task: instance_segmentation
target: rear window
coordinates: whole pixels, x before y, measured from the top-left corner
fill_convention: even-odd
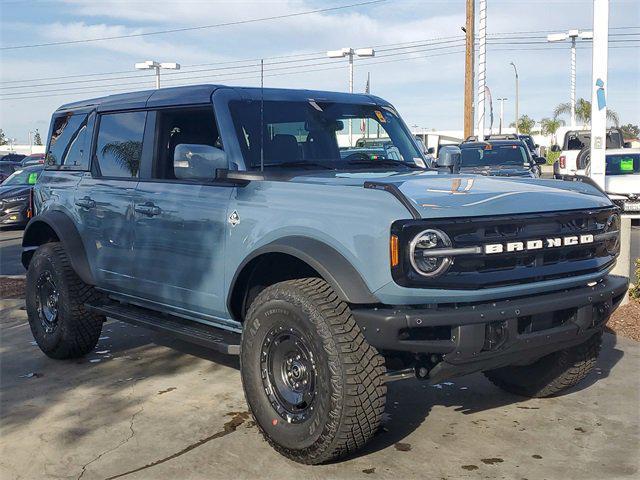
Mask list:
[[[97,161],[96,168],[99,176],[122,178],[136,178],[138,174],[142,152],[142,148],[146,117],[146,112],[126,112],[128,113],[105,114],[100,117],[99,128],[95,153],[95,157]]]
[[[636,174],[640,173],[640,154],[622,154],[618,155],[606,155],[606,175],[615,175]]]
[[[523,146],[515,145],[506,145],[494,146],[490,145],[468,148],[461,148],[462,157],[461,166],[466,167],[499,166],[503,165],[521,166],[527,163],[528,157]]]
[[[54,117],[51,129],[51,134],[45,160],[45,164],[50,168],[54,168],[63,166],[66,168],[83,170],[88,168],[89,163],[87,131],[87,114],[74,114],[70,112]]]

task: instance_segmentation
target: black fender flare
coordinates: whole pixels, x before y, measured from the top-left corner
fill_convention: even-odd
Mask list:
[[[264,254],[273,253],[281,253],[290,255],[302,261],[318,272],[323,279],[331,285],[340,299],[349,303],[358,304],[375,304],[380,302],[369,289],[360,274],[346,258],[334,248],[321,241],[312,238],[301,236],[287,236],[269,243],[250,253],[239,265],[230,284],[227,296],[227,305],[229,305],[238,279],[242,271],[251,261]]]
[[[43,229],[52,230],[63,246],[73,269],[86,284],[95,285],[93,277],[81,237],[72,219],[62,211],[50,210],[32,218],[27,225],[23,233],[21,261],[26,270],[37,247],[48,241],[42,235]]]

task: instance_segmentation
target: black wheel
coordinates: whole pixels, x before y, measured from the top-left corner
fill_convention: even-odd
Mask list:
[[[243,331],[241,351],[241,371],[245,396],[257,424],[268,442],[281,454],[299,463],[316,464],[337,458],[361,447],[374,435],[380,424],[385,405],[386,389],[384,381],[385,370],[383,357],[365,341],[346,304],[340,300],[328,284],[317,277],[279,283],[263,290],[252,303],[247,314]]]
[[[586,377],[595,366],[600,349],[602,333],[593,336],[583,343],[579,345],[550,354],[529,365],[523,366],[510,366],[484,372],[486,377],[497,386],[508,392],[523,396],[539,398],[553,396],[576,384]]]
[[[38,346],[47,356],[57,359],[75,358],[86,354],[94,348],[100,336],[104,317],[88,312],[84,303],[96,300],[100,296],[93,287],[82,282],[73,269],[63,248],[58,242],[43,244],[35,252],[29,266],[26,282],[26,305],[30,327]]]

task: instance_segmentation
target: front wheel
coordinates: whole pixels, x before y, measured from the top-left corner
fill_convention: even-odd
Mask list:
[[[600,333],[591,337],[585,342],[576,346],[555,352],[544,357],[529,365],[521,366],[509,366],[484,372],[485,376],[493,383],[504,390],[518,395],[532,397],[547,397],[556,395],[583,380],[595,366],[600,349],[602,334]]]
[[[97,344],[105,318],[87,310],[84,304],[94,301],[100,297],[93,286],[85,284],[78,276],[71,266],[70,261],[62,245],[56,241],[39,246],[29,264],[26,279],[26,307],[31,331],[39,347],[47,356],[57,359],[77,358],[91,351]]]
[[[363,446],[374,434],[379,427],[385,407],[386,387],[384,383],[385,370],[383,357],[367,343],[354,320],[348,307],[322,279],[307,278],[278,283],[263,290],[252,303],[246,318],[243,331],[240,361],[244,392],[255,420],[267,441],[281,454],[299,463],[318,464],[340,457]]]

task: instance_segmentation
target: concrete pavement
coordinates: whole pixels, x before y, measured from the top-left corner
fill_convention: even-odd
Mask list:
[[[0,440],[0,478],[5,480],[22,478],[125,479],[359,479],[478,479],[603,479],[638,478],[640,442],[640,386],[637,379],[640,366],[640,343],[607,335],[597,369],[585,382],[559,398],[529,400],[503,393],[477,373],[435,387],[413,380],[390,383],[384,429],[365,450],[342,462],[316,467],[297,465],[276,454],[261,438],[246,411],[236,358],[222,356],[115,321],[106,323],[97,350],[79,361],[56,361],[46,358],[33,343],[21,300],[3,300],[0,309],[0,417],[2,428]]]
[[[22,249],[21,246],[23,230],[19,229],[12,230],[0,230],[0,275],[22,275],[26,273],[21,263],[20,258]]]

